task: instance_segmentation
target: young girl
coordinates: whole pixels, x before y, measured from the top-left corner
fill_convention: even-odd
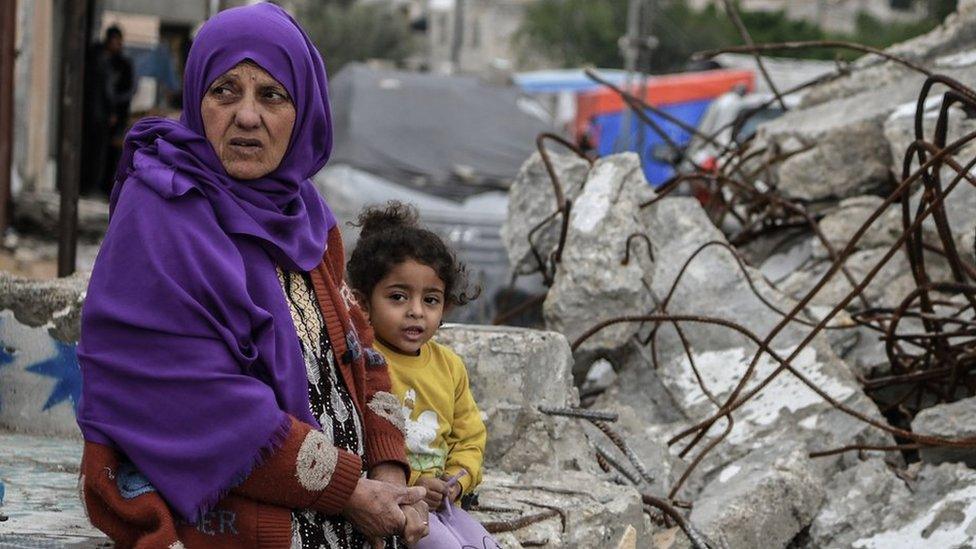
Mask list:
[[[407,452],[412,471],[409,484],[426,487],[430,511],[429,535],[414,547],[423,548],[497,547],[496,543],[480,524],[455,505],[461,496],[471,492],[480,482],[486,435],[485,425],[469,388],[467,372],[461,359],[449,349],[432,341],[446,309],[468,302],[464,268],[438,236],[419,226],[415,209],[391,201],[385,208],[367,208],[359,217],[360,237],[348,264],[349,281],[376,335],[375,346],[387,360],[394,394],[400,399],[404,416]]]

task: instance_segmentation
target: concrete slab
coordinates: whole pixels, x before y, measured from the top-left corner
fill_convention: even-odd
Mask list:
[[[0,547],[97,547],[107,542],[107,538],[89,523],[78,495],[77,486],[82,443],[79,439],[55,438],[0,432],[0,484],[3,488],[0,513],[8,518],[0,523]]]

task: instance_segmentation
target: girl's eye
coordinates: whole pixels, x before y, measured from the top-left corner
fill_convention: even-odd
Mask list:
[[[394,301],[402,301],[406,300],[406,296],[403,294],[391,294],[388,298]]]
[[[428,304],[432,305],[436,305],[440,303],[440,298],[435,296],[428,296],[425,300]]]

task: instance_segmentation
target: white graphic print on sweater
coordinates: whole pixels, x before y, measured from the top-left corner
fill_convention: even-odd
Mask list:
[[[416,391],[411,388],[406,391],[403,405],[401,407],[405,422],[406,431],[405,435],[409,461],[412,469],[420,471],[427,471],[433,469],[444,469],[446,461],[446,450],[434,446],[434,442],[437,437],[438,427],[438,417],[436,412],[432,410],[424,410],[418,415],[416,420],[412,419],[413,414],[416,403]]]

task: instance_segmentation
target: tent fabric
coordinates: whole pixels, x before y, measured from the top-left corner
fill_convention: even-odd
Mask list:
[[[440,75],[376,69],[360,64],[349,64],[330,81],[334,118],[334,148],[331,162],[348,164],[402,184],[413,184],[435,194],[457,198],[484,190],[477,185],[462,185],[458,183],[505,184],[513,179],[521,165],[534,150],[536,137],[540,132],[552,130],[547,123],[519,107],[519,102],[524,100],[516,88],[487,84],[474,77]]]

